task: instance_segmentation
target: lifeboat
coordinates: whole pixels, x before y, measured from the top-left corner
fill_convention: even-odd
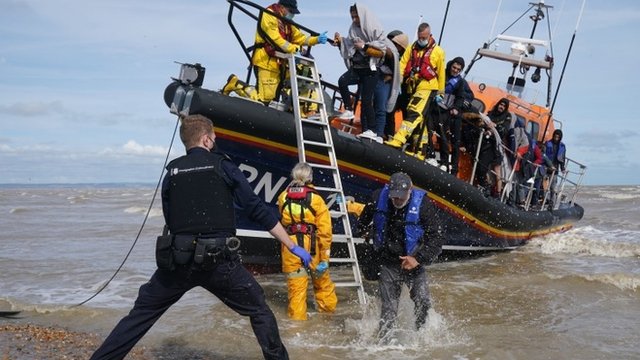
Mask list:
[[[556,193],[557,200],[544,206],[513,207],[504,198],[487,196],[468,179],[473,160],[469,155],[461,159],[460,173],[456,176],[389,146],[355,136],[359,131],[358,122],[346,124],[336,120],[332,124],[332,136],[345,195],[353,197],[357,202],[368,203],[373,191],[383,186],[394,172],[403,171],[410,175],[415,186],[426,191],[430,200],[441,210],[445,242],[443,248],[445,256],[457,257],[481,252],[513,249],[526,243],[532,238],[568,230],[583,217],[584,209],[574,201],[587,167],[568,159],[568,175],[561,175],[561,192]],[[202,114],[211,119],[215,125],[217,146],[233,160],[246,175],[255,192],[277,213],[277,196],[288,184],[290,171],[298,161],[295,121],[292,113],[236,96],[231,96],[201,87],[204,69],[199,65],[183,64],[197,73],[192,79],[185,80],[184,72],[164,89],[164,101],[176,114]],[[514,90],[515,82],[502,87],[471,79],[470,84],[475,96],[474,104],[483,113],[505,96],[511,101],[514,116],[523,120],[535,140],[546,141],[555,127],[549,108],[529,102]],[[244,263],[255,268],[266,267],[279,268],[279,244],[269,234],[238,212],[238,234],[242,240],[241,251]],[[322,139],[321,130],[303,125],[306,140]],[[261,7],[250,2],[229,0],[231,17],[232,8],[251,5],[257,11],[265,11]],[[502,55],[484,52],[482,47],[470,65],[483,56],[497,58]],[[310,156],[317,162],[328,162],[324,155],[311,149]],[[314,173],[314,182],[321,187],[327,175]],[[326,198],[329,205],[338,199]],[[503,61],[513,62],[513,57]],[[336,87],[327,84],[329,90]],[[552,61],[546,61],[551,68]]]

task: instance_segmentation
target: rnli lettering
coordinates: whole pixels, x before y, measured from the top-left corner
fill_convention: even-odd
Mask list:
[[[270,172],[265,172],[261,177],[259,170],[246,164],[240,164],[239,169],[246,174],[247,180],[250,183],[254,186],[254,193],[259,195],[262,190],[264,190],[264,200],[268,203],[272,203],[288,178],[281,176],[275,184],[273,179],[274,175]],[[258,182],[254,185],[254,181]]]

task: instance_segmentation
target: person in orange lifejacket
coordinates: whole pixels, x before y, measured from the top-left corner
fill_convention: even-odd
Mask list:
[[[331,219],[328,208],[321,196],[315,191],[312,182],[312,167],[306,163],[298,163],[291,171],[292,183],[278,196],[278,204],[282,223],[289,234],[292,241],[310,252],[312,259],[308,269],[304,267],[299,258],[292,256],[286,248],[282,247],[282,271],[287,275],[288,297],[288,317],[295,320],[307,320],[307,298],[308,276],[311,274],[317,307],[320,312],[333,312],[337,304],[337,298],[335,290],[335,285],[331,280],[328,271],[332,238],[332,230]]]
[[[445,88],[445,51],[437,45],[431,34],[430,26],[426,23],[421,23],[418,28],[418,39],[404,53],[400,61],[399,68],[403,73],[403,80],[410,98],[407,110],[407,117],[402,123],[401,127],[391,140],[384,143],[396,148],[400,148],[419,125],[423,129],[418,149],[419,150],[428,142],[428,134],[425,119],[426,110],[432,98],[437,102],[442,101]],[[424,160],[424,154],[420,151],[416,151],[414,155]]]
[[[297,6],[297,0],[281,0],[267,7],[268,12],[261,12],[258,19],[258,24],[255,39],[255,49],[251,60],[257,80],[257,94],[250,96],[253,100],[257,100],[267,104],[277,97],[278,88],[285,76],[284,68],[286,64],[283,60],[275,56],[276,51],[290,54],[300,52],[302,46],[312,46],[318,44],[324,44],[328,41],[326,31],[318,36],[310,36],[303,33],[295,26],[269,13],[276,14],[287,19],[293,19],[294,15],[300,13]],[[231,75],[223,89],[223,93],[233,91],[239,85],[247,85],[240,83],[235,75]]]

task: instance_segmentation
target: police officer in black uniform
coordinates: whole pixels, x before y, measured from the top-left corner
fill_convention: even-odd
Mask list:
[[[288,359],[288,353],[281,341],[275,317],[266,303],[263,290],[250,273],[242,265],[236,252],[239,242],[236,237],[234,201],[247,212],[249,218],[265,227],[278,240],[299,257],[306,267],[311,260],[310,255],[292,241],[275,216],[255,194],[241,171],[223,154],[215,151],[215,135],[212,122],[202,115],[191,115],[181,119],[180,136],[188,154],[174,160],[168,165],[162,188],[163,211],[169,233],[159,237],[156,252],[158,268],[148,282],[140,287],[138,297],[131,312],[119,322],[91,359],[123,359],[165,311],[191,289],[200,286],[206,289],[239,314],[248,317],[265,359]]]

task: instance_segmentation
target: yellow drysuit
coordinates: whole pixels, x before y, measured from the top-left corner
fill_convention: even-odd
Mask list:
[[[311,225],[315,234],[315,249],[310,267],[316,302],[320,312],[333,312],[337,304],[337,297],[335,291],[335,284],[331,281],[328,268],[320,277],[316,274],[315,269],[318,264],[323,261],[329,262],[332,236],[331,218],[327,207],[321,196],[311,190],[313,186],[306,186],[309,190],[306,200],[287,200],[288,189],[279,194],[278,203],[279,209],[282,216],[281,222],[289,232],[291,240],[300,246],[297,235],[291,231],[292,227],[302,223]],[[282,246],[281,252],[282,258],[282,271],[287,274],[288,296],[289,301],[288,310],[288,315],[291,319],[300,320],[307,320],[307,297],[308,275],[299,258],[292,254],[289,250]],[[312,253],[311,246],[312,238],[311,234],[302,234],[303,246],[308,252]]]
[[[267,52],[264,46],[270,46],[275,45],[275,52],[294,53],[300,51],[300,47],[304,45],[312,46],[318,43],[318,36],[308,36],[301,32],[298,28],[280,20],[264,11],[259,26],[261,30],[256,32],[255,39],[256,48],[253,54],[252,61],[256,74],[258,95],[259,101],[267,103],[276,97],[276,91],[281,79],[281,65],[283,60],[274,56],[270,56]],[[279,4],[273,4],[266,9],[281,15],[283,14]],[[261,35],[264,34],[271,40],[269,42]]]

